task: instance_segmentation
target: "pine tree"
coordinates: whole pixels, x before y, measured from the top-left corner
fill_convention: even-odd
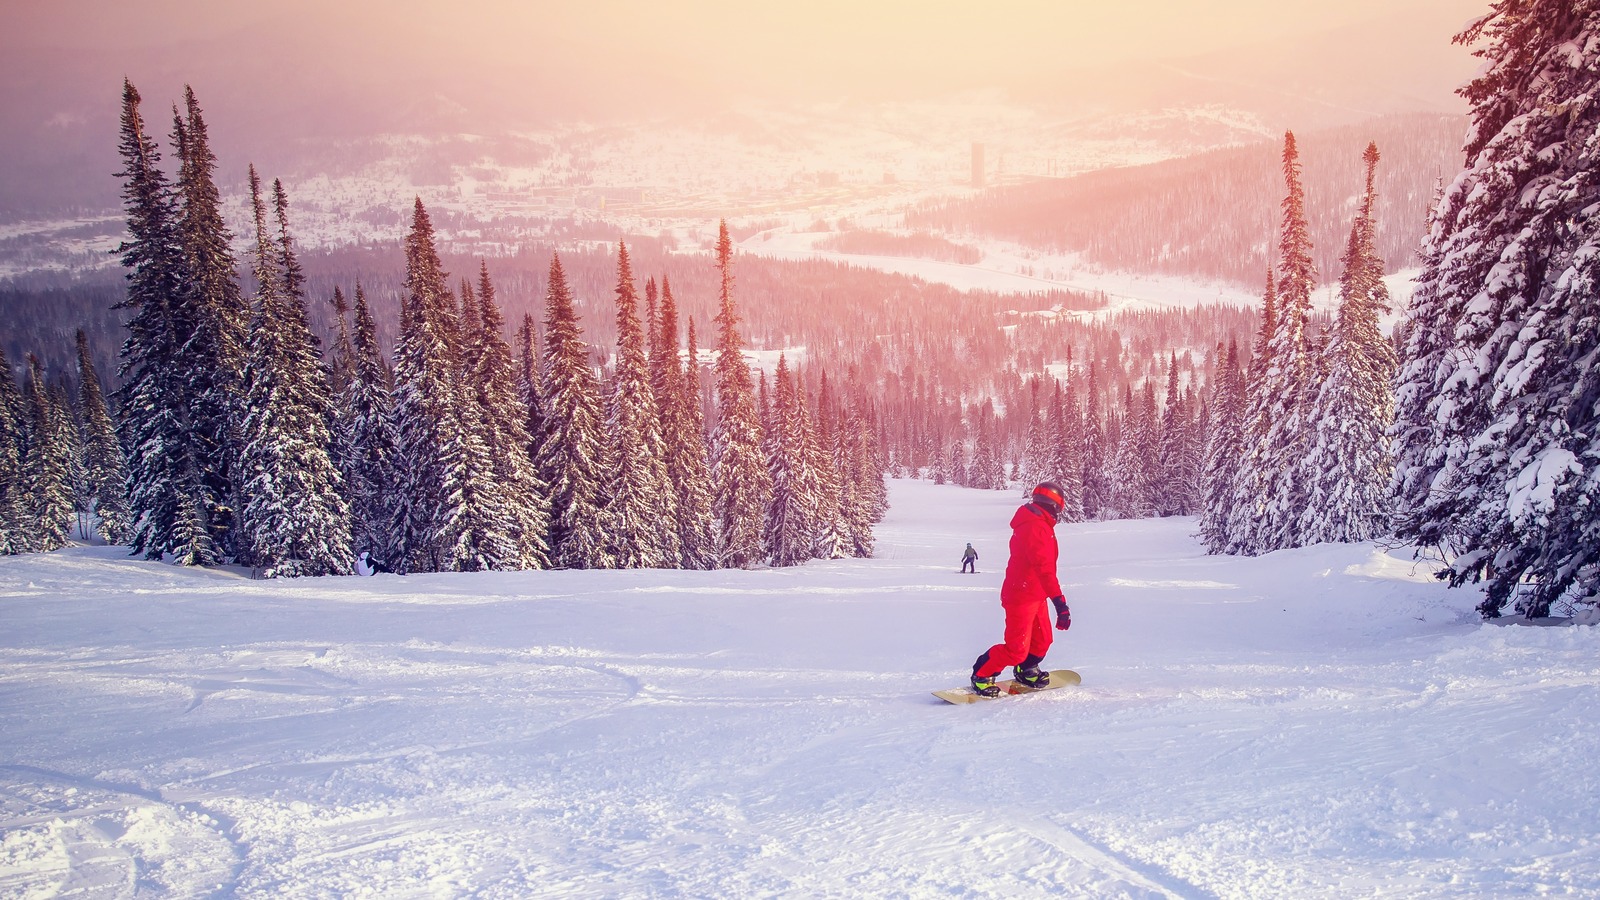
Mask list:
[[[1210,422],[1200,478],[1200,537],[1210,554],[1230,552],[1236,525],[1233,509],[1239,501],[1237,485],[1245,443],[1246,389],[1236,341],[1230,340],[1224,362],[1215,377],[1208,412]]]
[[[1402,468],[1396,473],[1407,515],[1401,534],[1419,542],[1444,544],[1453,556],[1445,573],[1453,584],[1486,581],[1482,615],[1496,617],[1516,593],[1516,611],[1540,617],[1565,596],[1591,604],[1600,590],[1600,466],[1594,439],[1600,428],[1594,397],[1600,396],[1600,262],[1593,176],[1600,167],[1600,107],[1593,103],[1594,73],[1600,65],[1600,11],[1592,1],[1502,0],[1456,39],[1465,45],[1488,39],[1476,53],[1487,61],[1482,73],[1461,91],[1472,107],[1465,168],[1448,189],[1433,219],[1425,265],[1408,312],[1407,363],[1398,390]]]
[[[357,553],[364,552],[386,566],[397,564],[402,557],[393,530],[395,515],[395,495],[401,488],[396,467],[399,441],[394,419],[393,396],[389,370],[378,345],[375,323],[363,288],[358,281],[355,290],[354,322],[349,379],[337,400],[335,426],[341,432],[337,442],[344,448],[341,466],[350,513],[351,548]]]
[[[680,368],[678,361],[678,313],[668,278],[662,277],[655,335],[658,344],[651,360],[653,390],[657,398],[665,450],[666,471],[676,503],[676,522],[680,554],[679,567],[701,570],[715,568],[717,561],[716,531],[711,509],[711,480],[699,397],[698,350],[693,324],[689,324],[687,362]]]
[[[245,373],[240,470],[242,477],[239,546],[242,557],[268,578],[350,573],[349,511],[342,494],[342,479],[331,458],[330,410],[318,347],[309,327],[303,287],[288,228],[287,198],[280,181],[273,182],[277,235],[270,234],[259,178],[253,166],[249,168],[256,237],[251,269],[256,283]]]
[[[1257,554],[1302,544],[1298,526],[1306,504],[1306,485],[1302,482],[1300,465],[1310,446],[1309,395],[1314,375],[1314,363],[1307,332],[1315,277],[1297,147],[1292,132],[1285,132],[1283,168],[1287,188],[1280,230],[1276,317],[1267,350],[1263,376],[1259,383],[1266,430],[1251,454],[1254,489],[1261,502],[1259,514],[1250,531],[1248,553]]]
[[[749,364],[745,361],[733,294],[732,245],[725,221],[721,223],[716,250],[721,279],[717,325],[716,378],[717,422],[711,438],[712,510],[718,529],[718,566],[742,569],[763,559],[762,535],[772,483],[762,453],[763,436]]]
[[[1097,363],[1091,359],[1088,371],[1084,407],[1083,432],[1083,452],[1081,460],[1084,520],[1096,520],[1102,518],[1107,501],[1108,488],[1105,475],[1107,451],[1106,436],[1102,426],[1102,403]]]
[[[840,467],[845,498],[842,502],[845,507],[844,516],[850,536],[851,555],[860,558],[871,558],[874,547],[873,525],[883,517],[877,494],[883,489],[883,467],[877,458],[871,419],[866,410],[866,403],[858,386],[844,425],[844,452]]]
[[[847,457],[842,439],[843,428],[837,402],[824,371],[821,375],[815,417],[816,454],[815,465],[819,475],[818,532],[815,551],[817,558],[828,559],[845,558],[851,556],[852,542],[848,511],[851,500],[847,479],[848,473],[842,468]],[[934,467],[938,468],[936,453]]]
[[[533,442],[527,431],[527,416],[509,346],[502,337],[504,322],[486,263],[481,263],[477,293],[478,315],[473,318],[478,329],[471,342],[474,352],[465,383],[474,391],[484,427],[483,436],[490,453],[494,488],[502,498],[504,521],[496,527],[508,535],[512,554],[506,558],[486,561],[486,568],[540,569],[549,567],[549,549],[544,539],[549,527],[548,489],[540,479],[528,449]],[[463,298],[471,297],[471,291],[463,290]]]
[[[652,387],[644,333],[638,315],[638,300],[626,245],[619,242],[616,299],[617,346],[614,375],[606,413],[607,471],[612,473],[612,497],[606,508],[608,552],[615,566],[626,568],[653,568],[676,567],[680,556],[679,534],[673,526],[678,508],[665,465],[667,450],[660,426],[660,414]]]
[[[1073,385],[1070,380],[1064,390],[1058,381],[1054,389],[1050,410],[1052,425],[1052,478],[1063,487],[1064,500],[1061,516],[1063,522],[1080,522],[1085,520],[1082,461],[1084,454],[1084,438],[1082,418]]]
[[[337,322],[337,335],[328,366],[329,394],[332,398],[341,396],[354,376],[355,362],[355,352],[349,326],[350,305],[341,288],[335,285],[331,301],[334,308]]]
[[[239,484],[235,476],[240,450],[238,434],[249,305],[243,302],[237,280],[231,234],[223,218],[220,193],[214,182],[216,159],[210,148],[208,130],[193,90],[185,86],[185,113],[174,110],[173,143],[180,161],[174,186],[177,216],[175,226],[182,268],[174,310],[180,348],[175,364],[188,407],[195,461],[198,466],[207,518],[220,552],[237,552],[235,531]]]
[[[1124,402],[1126,413],[1116,455],[1112,464],[1114,479],[1111,492],[1115,514],[1118,518],[1144,518],[1156,516],[1158,509],[1158,483],[1159,431],[1153,384],[1147,380],[1141,393],[1136,396],[1131,393],[1131,386]]]
[[[399,442],[397,465],[400,487],[396,495],[394,533],[399,549],[396,561],[403,571],[442,571],[451,568],[457,547],[448,539],[455,529],[463,498],[457,492],[466,480],[465,466],[469,437],[463,434],[457,407],[460,364],[454,298],[450,295],[436,247],[431,219],[419,197],[414,204],[412,226],[405,240],[407,271],[401,309],[400,332],[394,354],[395,421]]]
[[[218,490],[208,451],[216,438],[197,424],[198,409],[183,347],[197,332],[185,306],[187,269],[178,223],[179,202],[160,164],[160,152],[145,131],[138,90],[124,80],[119,151],[129,238],[120,245],[121,262],[127,270],[127,296],[118,308],[132,310],[128,338],[122,349],[120,401],[124,446],[129,448],[130,504],[134,518],[133,552],[155,560],[169,554],[184,565],[213,565],[221,560],[216,531],[226,533],[232,516]]]
[[[542,395],[545,432],[539,438],[538,472],[550,491],[550,529],[548,543],[553,565],[564,568],[606,568],[610,563],[600,522],[602,500],[600,478],[604,460],[600,434],[601,422],[598,389],[559,256],[552,258],[547,285]]]
[[[1302,481],[1308,486],[1308,500],[1299,528],[1304,543],[1364,541],[1389,532],[1390,484],[1394,464],[1388,434],[1393,422],[1394,401],[1392,384],[1398,366],[1393,346],[1380,330],[1379,316],[1388,311],[1389,297],[1383,278],[1383,264],[1376,249],[1374,212],[1374,176],[1379,156],[1376,144],[1370,144],[1363,157],[1366,167],[1366,186],[1342,261],[1344,271],[1340,281],[1340,303],[1334,330],[1321,356],[1326,374],[1308,416],[1315,429],[1312,447],[1303,461]]]
[[[1256,529],[1264,514],[1266,499],[1262,486],[1264,479],[1261,469],[1266,465],[1265,447],[1272,420],[1273,399],[1267,380],[1277,323],[1277,287],[1270,267],[1266,279],[1262,311],[1244,384],[1240,455],[1233,469],[1232,492],[1226,529],[1226,545],[1220,552],[1237,555],[1253,555],[1263,551],[1256,549]]]
[[[768,431],[768,466],[772,481],[772,498],[767,510],[764,539],[770,564],[774,566],[793,566],[812,558],[816,545],[819,511],[818,483],[804,432],[808,430],[802,401],[798,397],[784,354],[780,356],[775,376],[774,399]]]
[[[70,420],[49,396],[38,358],[29,354],[29,375],[25,388],[28,427],[21,468],[24,488],[25,550],[49,552],[64,547],[70,538],[74,515],[73,476],[75,441],[69,441]]]
[[[11,555],[28,550],[28,531],[25,516],[27,497],[24,487],[23,464],[25,421],[26,412],[13,372],[4,352],[0,348],[0,555]]]
[[[80,328],[76,335],[79,369],[79,406],[82,417],[81,435],[82,465],[88,509],[95,522],[95,531],[107,544],[121,544],[128,540],[131,530],[131,519],[127,496],[127,467],[91,356],[85,333]]]

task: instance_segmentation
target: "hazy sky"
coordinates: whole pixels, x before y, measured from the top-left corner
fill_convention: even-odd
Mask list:
[[[187,41],[209,44],[245,35],[295,46],[332,71],[428,69],[466,66],[531,71],[597,81],[634,80],[792,94],[870,81],[889,88],[958,88],[1010,83],[1036,74],[1122,61],[1201,54],[1350,25],[1406,8],[1419,29],[1418,42],[1438,53],[1448,50],[1448,36],[1488,7],[1486,0],[1347,0],[1319,3],[1278,0],[824,0],[767,3],[762,0],[585,0],[581,2],[370,0],[290,0],[248,5],[227,0],[6,0],[0,46],[77,48],[114,57]]]

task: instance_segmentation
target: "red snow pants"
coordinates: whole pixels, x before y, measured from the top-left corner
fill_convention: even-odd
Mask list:
[[[991,647],[987,653],[987,662],[974,673],[981,678],[993,677],[1004,669],[1021,663],[1031,656],[1043,657],[1048,651],[1053,639],[1053,621],[1049,600],[1042,596],[1023,596],[1008,598],[1002,595],[1002,604],[1005,614],[1003,643]]]

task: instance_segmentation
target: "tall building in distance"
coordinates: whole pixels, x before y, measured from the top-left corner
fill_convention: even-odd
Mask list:
[[[980,142],[973,142],[971,146],[971,182],[973,187],[980,188],[985,187],[984,149],[984,145]]]

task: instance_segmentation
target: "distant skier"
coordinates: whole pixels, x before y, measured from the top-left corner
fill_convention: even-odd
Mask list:
[[[969,541],[966,546],[962,559],[962,573],[966,573],[970,572],[975,574],[975,563],[979,556]]]
[[[1039,687],[1049,683],[1049,673],[1039,667],[1053,640],[1048,600],[1055,610],[1054,629],[1065,631],[1070,627],[1070,613],[1056,574],[1059,550],[1054,530],[1064,504],[1064,488],[1053,482],[1043,482],[1033,490],[1030,502],[1018,508],[1011,521],[1010,555],[1001,590],[1001,602],[1005,612],[1004,640],[981,655],[974,664],[971,682],[974,691],[983,696],[996,696],[1001,692],[996,680],[1006,666],[1015,666],[1014,677],[1022,686]]]

